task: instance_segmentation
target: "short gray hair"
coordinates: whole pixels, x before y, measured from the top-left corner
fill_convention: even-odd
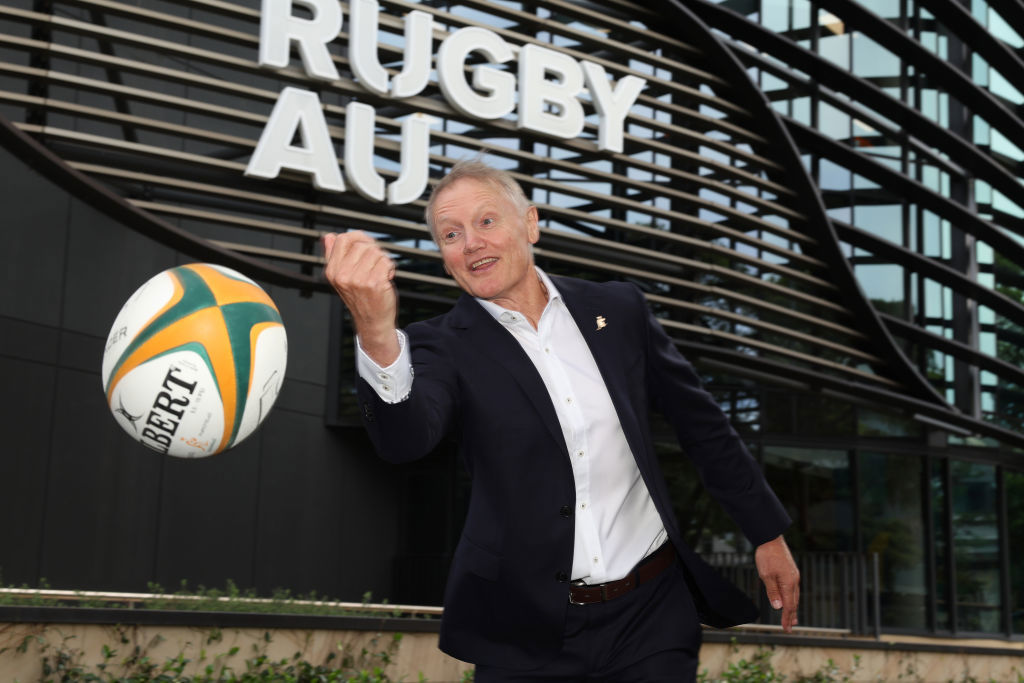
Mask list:
[[[478,156],[457,161],[450,170],[435,186],[427,202],[424,214],[426,224],[435,242],[438,242],[434,229],[434,211],[437,199],[441,192],[461,179],[472,179],[491,185],[503,193],[521,213],[525,214],[532,204],[519,184],[509,172],[488,165]]]

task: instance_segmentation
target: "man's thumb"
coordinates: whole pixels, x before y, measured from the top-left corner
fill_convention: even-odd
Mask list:
[[[334,233],[326,233],[321,238],[321,242],[323,246],[325,261],[329,260],[337,235]]]

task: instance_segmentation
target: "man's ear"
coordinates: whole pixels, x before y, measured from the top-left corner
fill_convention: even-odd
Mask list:
[[[539,231],[539,214],[536,206],[531,205],[527,210],[525,217],[527,224],[527,232],[529,241],[532,245],[538,242],[540,234]]]

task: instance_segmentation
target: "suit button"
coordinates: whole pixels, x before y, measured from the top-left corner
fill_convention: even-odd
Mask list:
[[[563,571],[560,571],[556,573],[555,577],[558,582],[568,582],[569,576],[567,572]]]
[[[560,508],[560,516],[568,518],[572,513],[572,509],[569,505],[565,505]]]

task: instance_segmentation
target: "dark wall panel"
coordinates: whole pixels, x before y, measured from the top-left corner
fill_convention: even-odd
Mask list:
[[[57,325],[60,321],[61,287],[63,277],[66,241],[66,226],[70,200],[49,183],[15,159],[5,150],[0,147],[0,169],[17,169],[17,172],[4,172],[0,184],[0,206],[4,207],[0,225],[0,252],[3,256],[3,267],[0,271],[0,315],[48,325]]]
[[[53,365],[57,362],[58,354],[60,333],[58,329],[46,325],[42,325],[22,320],[0,316],[0,357],[15,358]]]
[[[106,339],[112,323],[124,303],[135,290],[155,274],[183,262],[180,254],[119,225],[101,213],[77,201],[73,205],[69,221],[69,255],[66,274],[64,315],[63,322],[66,329]],[[99,374],[100,356],[96,360],[96,372]]]
[[[391,559],[400,508],[393,476],[393,468],[369,453],[369,443],[360,429],[329,432],[322,427],[322,416],[313,418],[286,410],[272,415],[264,427],[256,567],[257,584],[263,591],[286,585],[304,593],[313,590],[333,598],[356,600],[369,590],[379,599],[391,593]]]
[[[161,460],[134,442],[115,425],[106,405],[97,374],[60,368],[57,378],[48,486],[45,498],[42,560],[39,572],[55,587],[111,590],[143,588],[152,571]]]
[[[321,293],[306,297],[294,289],[264,286],[274,300],[280,312],[288,334],[289,351],[287,375],[290,379],[323,387],[327,380],[326,372],[328,351],[328,335],[330,315],[330,298],[334,296]],[[322,403],[315,405],[315,412],[321,415],[324,407]]]
[[[50,426],[56,377],[53,367],[34,362],[0,357],[0,432],[3,436],[3,445],[0,449],[0,529],[0,575],[5,583],[34,584],[38,581],[38,564],[42,523],[40,503],[44,496],[47,462],[50,445]]]
[[[213,457],[192,460],[164,457],[164,477],[162,485],[156,580],[166,587],[176,586],[185,578],[191,583],[222,588],[228,578],[243,586],[251,586],[254,543],[254,515],[256,510],[261,440],[252,437],[235,448]]]

